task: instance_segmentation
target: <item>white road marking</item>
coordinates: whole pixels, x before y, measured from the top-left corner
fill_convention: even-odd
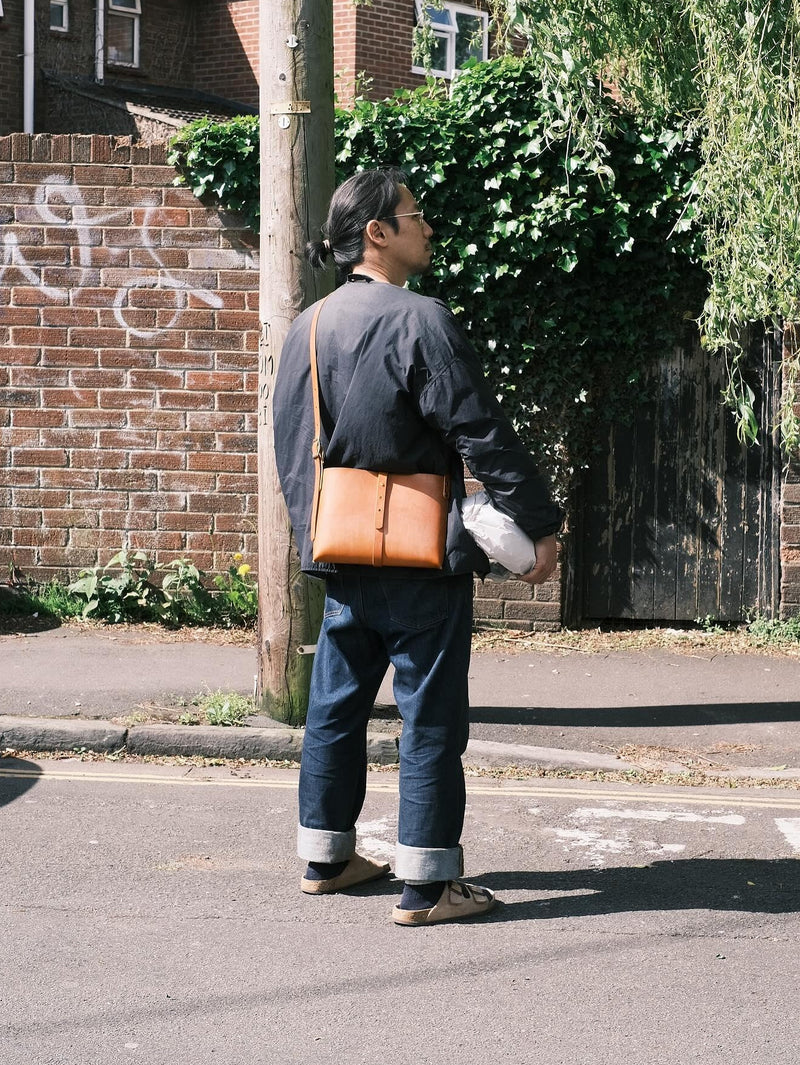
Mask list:
[[[392,859],[395,854],[395,845],[392,838],[387,839],[382,836],[394,837],[396,830],[388,816],[372,821],[358,822],[356,826],[359,852],[376,859]]]
[[[683,811],[664,810],[595,808],[579,808],[571,816],[583,820],[587,820],[595,818],[612,818],[641,820],[662,822],[673,821],[688,823],[712,823],[734,825],[740,825],[745,823],[745,818],[740,815],[705,816],[700,814]]]
[[[775,822],[778,828],[786,838],[793,850],[800,853],[800,818],[776,818]]]

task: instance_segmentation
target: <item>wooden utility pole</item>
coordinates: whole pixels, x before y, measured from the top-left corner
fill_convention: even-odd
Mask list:
[[[272,394],[282,346],[289,326],[298,313],[332,287],[332,277],[313,277],[303,258],[304,245],[312,237],[318,240],[334,185],[333,107],[333,35],[332,0],[260,0],[261,221],[259,403],[259,669],[256,700],[265,712],[292,725],[305,721],[312,656],[298,653],[298,647],[316,642],[323,592],[302,575],[277,477],[273,441]]]

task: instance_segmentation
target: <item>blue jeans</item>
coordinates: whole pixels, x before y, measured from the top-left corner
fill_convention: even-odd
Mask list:
[[[465,805],[465,787],[461,758],[468,740],[468,671],[470,654],[473,585],[471,575],[422,579],[393,579],[378,574],[365,576],[336,575],[328,578],[323,622],[317,645],[300,771],[298,855],[308,861],[333,862],[349,859],[355,852],[356,824],[366,792],[366,736],[368,721],[380,685],[390,662],[395,668],[394,693],[403,724],[400,746],[400,792],[396,876],[411,883],[451,879],[462,875],[463,862],[460,844]]]

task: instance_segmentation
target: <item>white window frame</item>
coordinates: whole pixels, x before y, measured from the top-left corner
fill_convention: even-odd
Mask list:
[[[115,16],[128,18],[133,24],[133,62],[127,63],[108,57],[107,61],[110,65],[136,69],[140,64],[140,30],[141,0],[129,0],[128,4],[123,4],[121,0],[108,0],[108,12]]]
[[[53,32],[69,32],[69,0],[51,0],[50,4],[50,8],[59,7],[63,10],[63,24],[59,26],[53,24],[51,20],[49,29]],[[2,13],[2,5],[0,2],[0,16]]]
[[[488,13],[475,7],[444,0],[440,9],[451,15],[451,25],[447,26],[437,22],[430,23],[435,36],[446,42],[447,52],[446,69],[433,68],[429,69],[416,65],[411,66],[413,73],[451,78],[457,71],[456,63],[457,15],[461,13],[483,21],[481,60],[488,59],[488,35],[489,17]],[[425,7],[435,7],[439,10],[439,5],[419,0],[415,0],[417,25],[421,25],[424,17],[423,11]]]

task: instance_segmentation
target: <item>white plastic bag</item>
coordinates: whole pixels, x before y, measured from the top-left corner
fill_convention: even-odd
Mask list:
[[[526,574],[534,567],[536,556],[533,541],[516,524],[513,520],[494,506],[485,489],[463,500],[461,511],[463,524],[478,545],[487,555],[491,561],[498,563],[513,575]]]

